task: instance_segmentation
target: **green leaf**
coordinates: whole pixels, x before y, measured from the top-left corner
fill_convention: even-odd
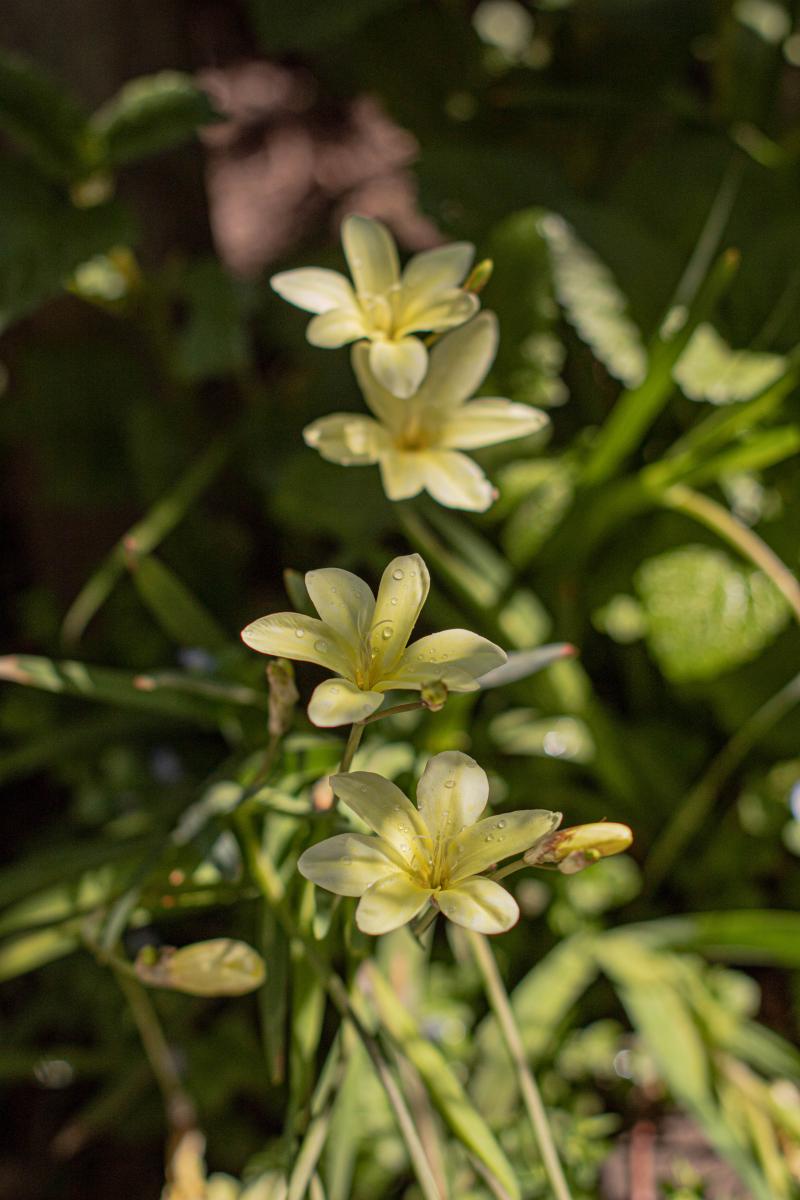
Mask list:
[[[138,593],[166,633],[180,646],[204,648],[212,652],[221,652],[231,648],[231,640],[215,619],[170,568],[152,554],[140,558],[133,556],[129,565]]]
[[[187,319],[177,337],[175,349],[175,366],[178,376],[188,382],[196,382],[219,376],[236,374],[248,364],[249,352],[240,293],[234,281],[215,259],[205,259],[193,263],[188,269],[182,283],[182,298],[188,309]]]
[[[645,937],[654,944],[665,945],[680,949],[701,950],[706,954],[740,964],[758,964],[800,968],[800,912],[747,909],[727,912],[700,913],[652,921],[634,926],[637,936]]]
[[[643,562],[636,573],[634,583],[648,617],[648,640],[650,648],[665,675],[675,682],[710,679],[756,657],[786,625],[789,613],[786,602],[768,578],[761,571],[741,569],[724,551],[701,545],[687,545]]]
[[[25,655],[8,655],[0,658],[0,679],[52,693],[73,696],[96,702],[130,708],[192,722],[204,727],[217,728],[231,708],[250,708],[265,711],[267,698],[250,688],[216,682],[177,672],[149,674],[138,674],[110,668],[91,666],[81,662]]]
[[[434,1105],[457,1139],[480,1160],[513,1199],[519,1197],[519,1188],[512,1168],[484,1119],[472,1105],[461,1083],[441,1051],[423,1034],[414,1018],[375,964],[367,961],[363,968],[367,991],[376,1009],[382,1025],[419,1073]]]
[[[74,98],[34,63],[14,54],[0,50],[0,126],[26,151],[34,165],[46,176],[59,182],[69,182],[84,174],[92,165],[89,156],[88,116]]]
[[[178,525],[223,468],[236,443],[238,433],[234,431],[216,439],[201,456],[192,463],[175,483],[115,545],[78,594],[64,619],[62,632],[66,644],[74,644],[79,640],[86,626],[111,592],[128,565],[131,553],[146,556]]]
[[[113,201],[88,208],[76,208],[62,191],[46,183],[27,163],[6,158],[3,165],[3,185],[0,191],[0,224],[4,232],[0,244],[0,331],[51,297],[60,293],[76,269],[87,260],[116,246],[128,243],[135,237],[134,227],[126,211]]]
[[[99,140],[103,143],[108,162],[114,166],[125,164],[176,146],[189,139],[199,127],[216,120],[218,116],[208,95],[194,83],[190,76],[176,71],[164,71],[157,74],[130,80],[117,94],[92,116],[91,125]]]
[[[567,512],[573,500],[575,473],[563,460],[525,460],[511,463],[499,472],[497,481],[501,492],[501,503],[518,501],[502,530],[501,542],[512,564],[519,569],[527,567]]]
[[[673,377],[688,398],[697,401],[706,401],[719,406],[751,399],[775,382],[787,368],[788,360],[782,355],[743,350],[733,351],[710,323],[704,322],[696,328],[688,344],[673,368]]]
[[[556,295],[566,317],[610,374],[630,388],[640,386],[647,372],[648,358],[639,330],[628,314],[628,303],[606,265],[577,237],[573,228],[559,216],[549,213],[540,218],[539,229],[549,249]]]
[[[18,976],[31,971],[74,951],[80,944],[79,934],[71,924],[60,928],[40,930],[8,939],[0,945],[0,983]]]
[[[295,50],[314,50],[329,43],[342,41],[355,35],[361,26],[376,16],[405,2],[405,0],[348,0],[348,4],[334,4],[327,0],[297,0],[288,6],[281,0],[248,0],[247,7],[258,39],[265,52],[279,54]]]

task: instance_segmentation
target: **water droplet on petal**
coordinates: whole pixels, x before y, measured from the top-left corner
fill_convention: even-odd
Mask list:
[[[402,569],[398,568],[392,572],[392,578],[397,581],[401,581],[404,577],[404,573]]]
[[[381,635],[382,639],[386,641],[390,639],[393,635],[393,629],[387,625],[382,631]]]
[[[486,834],[484,838],[485,843],[490,843],[494,841],[494,837],[490,834]]]
[[[321,639],[315,642],[314,647],[319,653],[323,653],[327,651],[329,647],[327,641]]]
[[[341,689],[335,685],[329,688],[329,693],[332,695],[338,695]]]
[[[390,600],[390,604],[395,607],[398,603],[398,599],[397,597],[393,597]]]
[[[500,819],[496,824],[495,829],[504,829],[507,823],[505,819]]]
[[[402,810],[402,806],[398,804],[394,804],[396,805],[393,805],[393,811],[396,812],[401,812]]]
[[[443,786],[448,789],[453,789],[455,786],[455,782],[452,778],[445,781]]]
[[[301,639],[305,637],[305,631],[301,628],[296,628],[294,632],[297,638]]]

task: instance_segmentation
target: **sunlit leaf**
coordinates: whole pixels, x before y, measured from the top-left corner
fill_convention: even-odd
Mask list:
[[[673,377],[689,399],[722,405],[751,399],[778,379],[788,366],[784,356],[762,352],[732,349],[710,324],[702,323],[694,332],[686,348],[673,369]]]

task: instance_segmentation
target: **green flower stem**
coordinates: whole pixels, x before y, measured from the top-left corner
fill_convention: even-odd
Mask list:
[[[439,912],[438,908],[434,904],[430,904],[422,913],[411,922],[410,929],[413,936],[419,941],[423,934],[434,924]]]
[[[796,619],[800,622],[800,583],[792,572],[761,538],[723,506],[706,495],[699,493],[684,485],[677,484],[666,490],[660,501],[663,505],[693,518],[720,536],[769,577],[787,601]]]
[[[347,773],[350,769],[353,759],[358,748],[365,728],[365,723],[361,722],[353,724],[350,730],[341,761],[339,769],[339,773]]]
[[[348,1020],[357,1032],[385,1092],[406,1148],[424,1200],[443,1200],[429,1164],[406,1102],[376,1039],[366,1028],[354,1009],[347,989],[343,981],[320,956],[312,942],[298,932],[290,909],[285,900],[285,890],[281,879],[260,844],[249,815],[240,813],[236,822],[243,854],[254,880],[265,900],[274,911],[289,938],[300,946],[307,960],[322,982],[332,1002],[342,1018]],[[351,759],[360,738],[364,726],[353,726],[345,753],[345,758],[352,743]],[[354,730],[359,730],[358,737],[354,736]]]
[[[647,894],[651,894],[659,887],[673,864],[708,816],[723,786],[756,743],[800,701],[800,674],[773,696],[747,720],[712,761],[699,782],[686,793],[653,846],[645,864],[644,873]]]
[[[148,1060],[163,1097],[168,1126],[176,1134],[182,1134],[196,1127],[196,1113],[192,1101],[184,1089],[171,1051],[150,998],[142,984],[113,962],[109,964],[128,1003]]]
[[[502,1037],[515,1070],[520,1091],[553,1193],[555,1200],[571,1200],[571,1195],[566,1181],[538,1087],[528,1064],[520,1032],[492,950],[485,936],[468,930],[467,935],[476,962],[482,976],[487,997],[499,1025]]]
[[[295,1161],[288,1184],[287,1200],[303,1200],[309,1187],[329,1132],[335,1099],[343,1079],[346,1061],[344,1057],[341,1030],[332,1046],[311,1101],[311,1118]]]
[[[366,725],[402,713],[410,711],[415,711],[426,707],[421,700],[412,702],[402,703],[384,710],[380,710],[367,718],[361,724]]]

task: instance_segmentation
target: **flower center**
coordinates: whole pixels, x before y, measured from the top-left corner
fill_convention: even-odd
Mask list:
[[[385,618],[373,624],[362,638],[359,650],[358,663],[355,673],[355,681],[358,687],[364,690],[370,690],[385,674],[383,661],[379,653],[379,647],[389,642],[394,633],[394,624],[389,618]]]
[[[450,855],[450,846],[454,837],[435,837],[419,835],[414,839],[414,850],[418,879],[424,886],[436,891],[446,888],[449,883],[452,866]]]

